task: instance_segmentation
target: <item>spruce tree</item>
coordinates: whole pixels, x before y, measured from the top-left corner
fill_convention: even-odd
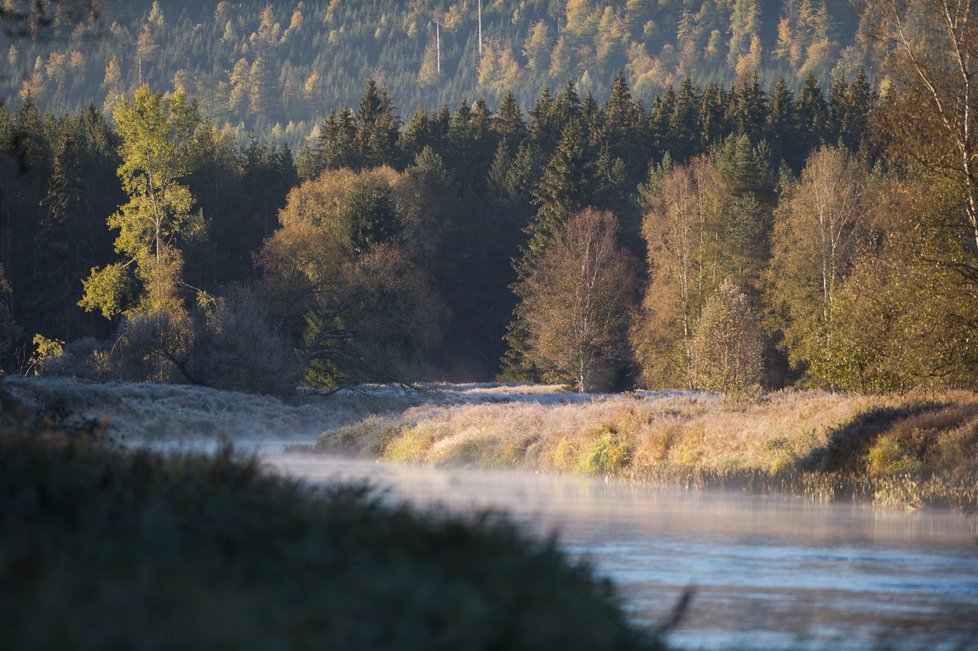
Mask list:
[[[358,107],[355,138],[361,164],[365,167],[373,167],[385,164],[396,165],[399,159],[397,144],[399,133],[399,121],[394,111],[393,103],[385,86],[379,84],[373,79],[369,79]]]
[[[514,152],[523,142],[527,135],[527,127],[523,120],[521,109],[512,91],[508,91],[499,106],[491,121],[491,129],[498,139],[507,147],[510,152]]]

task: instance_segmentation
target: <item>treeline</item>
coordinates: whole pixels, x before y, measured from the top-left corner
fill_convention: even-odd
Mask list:
[[[527,280],[567,218],[587,207],[613,212],[621,225],[622,242],[638,260],[646,257],[642,223],[665,171],[706,156],[723,170],[741,212],[722,211],[722,217],[751,226],[746,236],[759,251],[755,267],[766,264],[772,212],[784,180],[792,176],[815,148],[831,142],[874,157],[865,135],[875,98],[864,76],[835,82],[826,94],[810,76],[797,97],[780,82],[769,96],[756,80],[727,90],[713,83],[702,88],[688,80],[646,108],[632,97],[624,75],[616,76],[608,102],[600,104],[570,84],[554,95],[545,90],[526,113],[509,94],[494,113],[481,101],[431,113],[419,109],[403,127],[385,87],[370,81],[356,109],[332,112],[321,125],[319,139],[293,159],[288,151],[254,142],[241,149],[179,95],[166,98],[139,91],[143,109],[133,112],[127,99],[116,105],[114,130],[94,108],[76,117],[40,116],[31,101],[0,117],[8,167],[1,197],[9,247],[3,260],[13,293],[7,295],[12,318],[20,327],[20,359],[29,362],[26,344],[38,332],[50,341],[109,336],[108,321],[77,310],[76,302],[132,326],[136,315],[175,309],[198,291],[207,296],[228,295],[227,283],[252,286],[256,296],[234,298],[245,307],[260,304],[272,329],[297,348],[307,380],[332,385],[342,382],[427,376],[488,377],[503,369],[509,377],[542,378],[544,367],[525,358],[526,334],[512,314],[521,294],[509,286]],[[146,173],[125,137],[133,122],[157,123],[174,112],[188,114],[156,136],[171,147],[172,180],[189,194],[169,208],[163,241],[125,223],[140,220],[139,184],[127,175]],[[194,381],[184,336],[165,365]],[[151,259],[171,261],[170,288],[159,288],[147,275]],[[232,317],[205,305],[181,317],[182,323]],[[633,366],[624,362],[611,382],[629,383]],[[119,237],[105,228],[104,219],[129,196],[130,201],[109,220]],[[721,248],[740,251],[741,244],[724,236]],[[113,264],[112,241],[125,258]],[[125,193],[112,177],[118,167]],[[789,377],[783,373],[769,382],[782,384]]]
[[[493,109],[511,89],[521,104],[530,105],[545,86],[560,87],[570,79],[582,91],[606,99],[615,71],[623,68],[635,97],[647,103],[688,76],[701,86],[713,80],[725,85],[747,81],[756,73],[767,89],[781,76],[797,92],[809,74],[824,86],[837,77],[851,77],[870,64],[871,47],[856,3],[849,0],[794,0],[776,3],[759,0],[647,1],[629,0],[552,0],[482,1],[482,43],[477,0],[268,2],[264,1],[202,3],[137,1],[100,3],[97,20],[78,21],[67,1],[55,4],[50,29],[26,29],[25,38],[0,39],[0,56],[4,57],[0,96],[9,100],[30,95],[43,110],[79,112],[92,102],[106,109],[144,83],[160,90],[183,90],[200,101],[202,114],[245,138],[250,132],[264,133],[273,141],[301,145],[328,110],[356,103],[366,77],[382,78],[400,107],[455,105],[464,97],[483,97]]]
[[[82,312],[77,304],[82,297],[81,279],[87,277],[91,269],[112,259],[115,236],[105,222],[128,198],[116,172],[123,162],[120,153],[121,137],[109,118],[93,106],[76,115],[41,114],[34,103],[25,101],[14,113],[0,107],[0,206],[5,324],[1,331],[5,367],[12,370],[29,363],[29,343],[36,332],[64,341],[109,335],[109,322]],[[185,250],[184,282],[195,287],[208,288],[254,279],[252,254],[277,225],[277,213],[297,179],[291,151],[255,140],[242,147],[204,121],[197,124],[186,152],[186,178],[202,228]]]
[[[883,7],[874,28],[901,44],[887,57],[888,93],[878,100],[864,75],[838,79],[824,92],[811,75],[795,95],[783,81],[766,93],[756,76],[728,88],[685,81],[645,107],[619,72],[605,103],[567,83],[556,95],[545,89],[527,111],[508,93],[494,112],[482,100],[431,113],[419,108],[403,126],[386,87],[371,80],[356,107],[332,111],[320,124],[318,140],[297,154],[255,142],[241,149],[182,93],[154,94],[145,85],[113,105],[114,130],[93,108],[76,117],[41,117],[30,101],[0,119],[8,167],[2,187],[7,341],[26,368],[99,377],[185,381],[229,388],[287,392],[300,380],[329,388],[367,381],[501,377],[565,382],[583,390],[629,386],[682,386],[733,392],[795,384],[888,391],[922,384],[973,385],[978,364],[978,183],[975,179],[975,99],[968,89],[976,57],[950,61],[978,42],[972,22],[952,23],[930,4]],[[105,192],[113,168],[122,188],[110,213]],[[114,249],[95,225],[106,211]]]

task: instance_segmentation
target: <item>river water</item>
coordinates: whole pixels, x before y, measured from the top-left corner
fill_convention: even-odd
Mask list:
[[[734,492],[664,488],[581,478],[501,472],[434,469],[345,460],[265,450],[263,460],[280,471],[312,481],[365,480],[387,491],[387,499],[464,512],[487,509],[504,511],[535,535],[557,534],[560,546],[577,558],[583,558],[616,583],[635,621],[651,627],[666,619],[686,588],[694,591],[690,607],[668,640],[683,649],[978,649],[978,549],[975,517],[948,511],[903,512],[848,504],[823,504],[781,495],[755,496]]]

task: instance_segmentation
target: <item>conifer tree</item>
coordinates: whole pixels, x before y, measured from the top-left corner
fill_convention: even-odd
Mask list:
[[[504,144],[510,152],[515,152],[525,139],[527,135],[527,128],[522,116],[522,111],[512,91],[508,91],[501,102],[492,119],[491,128],[500,142]]]
[[[379,84],[373,79],[369,79],[358,107],[355,138],[361,165],[371,167],[387,164],[395,164],[399,159],[397,145],[399,130],[399,121],[394,111],[393,103],[385,86]]]
[[[795,140],[799,136],[798,129],[797,113],[793,95],[782,76],[777,82],[771,100],[766,131],[767,136],[766,140],[770,146],[775,159],[786,159],[789,153],[793,149]],[[799,161],[788,160],[788,165],[797,172]]]
[[[799,137],[796,142],[796,146],[789,160],[797,161],[800,167],[807,154],[822,144],[826,144],[826,129],[828,117],[828,109],[822,92],[814,76],[810,74],[805,79],[797,99],[797,110],[799,125]]]
[[[553,235],[562,225],[568,216],[582,209],[591,202],[594,177],[592,164],[588,154],[582,128],[578,121],[572,120],[566,124],[557,147],[533,193],[534,203],[538,208],[535,216],[527,231],[528,239],[516,268],[519,276],[524,277],[531,271],[549,243]]]

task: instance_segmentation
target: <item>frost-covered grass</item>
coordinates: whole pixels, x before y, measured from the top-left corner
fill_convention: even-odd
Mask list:
[[[431,465],[522,468],[527,470],[613,476],[634,480],[697,485],[720,485],[800,492],[826,499],[855,496],[890,505],[946,504],[969,508],[978,507],[978,396],[958,391],[934,395],[878,396],[794,391],[771,394],[754,400],[725,401],[709,394],[633,394],[595,397],[570,403],[429,404],[408,408],[400,414],[369,418],[326,432],[317,446],[320,451]]]
[[[655,639],[630,625],[611,586],[582,564],[572,563],[553,542],[531,539],[502,517],[482,515],[465,518],[393,505],[359,486],[327,486],[316,489],[267,472],[252,460],[236,458],[230,451],[214,456],[161,454],[111,445],[92,432],[56,426],[57,415],[27,413],[0,395],[0,639],[4,649],[311,649],[406,650],[425,649],[658,649]],[[164,401],[168,396],[159,387],[139,388]]]
[[[181,441],[190,444],[223,438],[239,443],[275,440],[313,443],[323,433],[366,418],[395,415],[418,405],[445,405],[518,403],[546,405],[587,403],[610,396],[580,395],[563,391],[561,387],[502,384],[459,384],[431,383],[414,388],[374,385],[367,385],[329,395],[306,389],[287,401],[275,397],[216,390],[198,386],[154,383],[95,382],[63,377],[8,377],[3,379],[4,388],[19,400],[46,413],[63,414],[69,423],[84,421],[105,422],[111,434],[138,441]]]
[[[308,390],[289,401],[185,386],[149,384],[95,384],[71,379],[7,378],[3,385],[23,401],[71,420],[107,421],[110,433],[133,440],[201,442],[227,438],[240,447],[260,440],[316,444],[318,451],[408,463],[609,475],[635,480],[690,485],[748,486],[756,490],[787,490],[827,499],[854,496],[890,505],[948,504],[978,508],[978,394],[962,392],[889,396],[786,391],[743,400],[725,400],[714,394],[671,392],[578,395],[557,387],[503,384],[430,384],[414,389],[370,385],[323,396]]]
[[[112,435],[138,441],[183,441],[190,444],[224,438],[235,442],[273,440],[314,440],[323,431],[362,418],[371,413],[402,410],[410,404],[407,398],[388,393],[335,395],[328,398],[307,394],[285,401],[275,397],[215,390],[196,386],[153,383],[100,383],[68,378],[30,378],[8,377],[3,380],[4,387],[14,397],[32,407],[49,414],[62,414],[69,424],[87,420],[105,424]]]

